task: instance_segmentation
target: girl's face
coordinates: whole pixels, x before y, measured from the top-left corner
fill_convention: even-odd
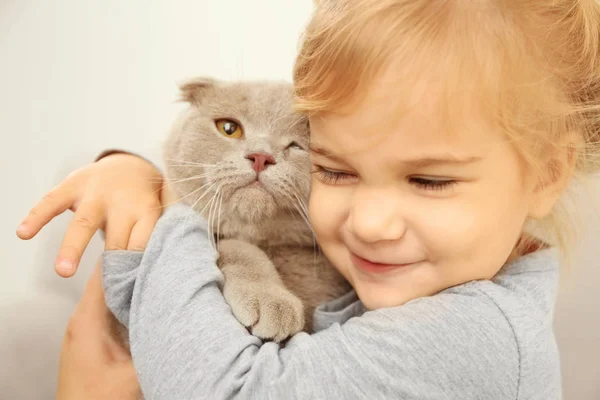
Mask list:
[[[507,260],[522,232],[523,224],[535,206],[534,191],[519,155],[503,134],[490,128],[474,111],[464,117],[464,129],[457,133],[447,133],[437,113],[435,95],[409,96],[410,112],[399,113],[392,84],[372,84],[368,97],[357,106],[350,109],[327,113],[311,118],[311,155],[313,174],[309,213],[318,240],[324,252],[340,272],[349,280],[367,309],[397,306],[417,298],[432,295],[449,287],[470,281],[492,278]],[[428,93],[424,84],[420,91],[415,88],[415,94]]]

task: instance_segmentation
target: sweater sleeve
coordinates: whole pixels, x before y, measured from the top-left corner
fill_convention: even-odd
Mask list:
[[[414,301],[399,307],[368,312],[341,325],[337,323],[315,334],[298,333],[284,345],[263,341],[251,335],[233,316],[221,293],[222,275],[216,264],[216,255],[207,237],[205,222],[186,206],[178,204],[169,208],[159,221],[144,253],[121,251],[106,252],[103,257],[103,277],[107,303],[116,316],[129,328],[132,356],[145,399],[383,399],[391,398],[414,399],[497,399],[516,398],[518,375],[518,351],[510,326],[493,304],[474,300],[475,295],[442,294]]]
[[[111,155],[118,154],[126,154],[138,157],[144,160],[153,165],[156,169],[162,173],[164,173],[163,169],[159,167],[157,163],[151,160],[151,158],[127,150],[112,148],[114,149],[107,149],[103,151],[95,158],[94,163],[102,159]]]

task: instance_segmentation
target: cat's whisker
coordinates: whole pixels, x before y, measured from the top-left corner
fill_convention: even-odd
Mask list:
[[[221,193],[220,196],[218,213],[217,226],[217,238],[216,236],[217,244],[217,251],[219,247],[220,237],[220,230],[221,210],[223,198],[223,193]]]
[[[204,213],[207,207],[209,207],[211,203],[212,199],[212,197],[203,208],[203,209],[199,211],[199,213],[204,219]],[[206,194],[205,192],[202,197]],[[206,218],[207,220],[209,219],[207,218]],[[214,183],[213,186],[215,185]],[[214,194],[213,197],[214,199]],[[207,191],[208,193],[208,190]]]
[[[194,180],[198,180],[206,177],[212,174],[208,173],[203,173],[205,174],[195,175],[190,177],[173,180],[169,179],[169,183],[173,183],[173,184],[182,182]]]
[[[209,193],[212,188],[218,184],[216,183],[212,183],[198,198],[194,203],[192,206],[192,209],[195,209],[196,204]],[[206,206],[198,213],[202,216]],[[207,204],[211,202],[209,200],[209,202]]]
[[[300,198],[296,193],[292,185],[288,180],[284,180],[282,188],[286,196],[294,206],[310,230],[312,234],[314,242],[315,233],[310,223],[310,219],[308,215],[308,208],[304,202]]]
[[[170,161],[180,163],[184,165],[204,166],[209,166],[211,167],[219,165],[216,163],[211,164],[205,163],[200,163],[186,160],[170,159],[165,159],[165,161]]]
[[[300,207],[297,203],[292,203],[302,217],[304,221],[310,228],[312,233],[313,249],[313,264],[315,275],[317,278],[318,271],[316,267],[317,265],[317,257],[320,256],[320,247],[317,245],[316,238],[314,231],[310,223],[308,216]]]
[[[182,225],[183,235],[185,232],[185,227],[188,219],[192,212],[194,212],[195,208],[195,207],[205,195],[209,192],[212,187],[216,185],[216,183],[213,183],[202,195],[198,197],[195,202],[191,205],[190,210],[188,214],[184,220]],[[198,188],[200,189],[197,189],[193,192],[192,193],[196,192],[202,188]],[[202,215],[202,212],[199,214]]]
[[[179,200],[182,200],[194,194],[207,186],[215,184],[217,184],[213,182],[208,182],[198,188],[195,189],[191,192],[180,198]],[[246,174],[246,172],[243,172],[239,171],[241,172],[236,172],[225,175],[220,179],[225,179],[240,175]],[[174,184],[182,182],[186,180],[192,180],[196,178],[198,176],[194,176],[194,177],[179,179],[181,180],[169,180],[169,182]],[[208,190],[211,188],[207,189]]]
[[[313,244],[313,263],[316,267],[317,257],[321,257],[321,250],[316,241],[316,236],[311,224],[310,225],[310,220],[307,206],[303,200],[299,198],[299,197],[292,189],[291,192],[296,198],[300,206],[304,212],[306,217],[305,221],[309,226],[311,230],[312,234]]]
[[[317,257],[321,256],[320,250],[320,246],[317,245],[316,239],[316,235],[311,225],[307,207],[298,197],[295,193],[293,193],[294,195],[297,199],[300,206],[303,210],[306,217],[305,221],[309,226],[311,230],[312,234],[313,248],[313,265],[316,266],[317,262]]]
[[[211,206],[209,207],[208,216],[209,228],[208,226],[209,232],[209,237],[211,244],[215,251],[218,251],[215,240],[214,231],[214,221],[217,207],[216,207],[218,199],[221,193],[221,189],[224,184],[220,184],[215,191],[215,193],[211,199]]]
[[[216,241],[214,230],[214,224],[216,215],[218,199],[221,193],[220,192],[221,186],[219,186],[215,192],[215,194],[211,200],[212,205],[209,210],[209,237],[211,241],[212,248],[216,251],[218,251]]]
[[[212,230],[213,232],[212,225],[212,211],[215,199],[217,194],[215,192],[211,198],[209,203],[210,203],[208,210],[207,223],[208,221],[208,237],[211,248],[215,249],[214,248],[213,241],[213,237]]]
[[[300,216],[310,229],[314,238],[314,233],[308,219],[308,217],[305,212],[301,208],[299,205],[293,198],[289,191],[284,189],[282,192],[290,201]]]
[[[295,114],[293,113],[289,113],[289,112],[284,114],[272,121],[269,125],[269,130],[272,130],[274,125],[283,119],[291,116]],[[286,133],[300,121],[307,118],[304,116],[300,116],[297,120],[290,124],[287,131],[284,133]]]
[[[299,198],[292,189],[286,186],[282,186],[283,192],[288,198],[294,206],[308,227],[311,231],[313,238],[315,237],[314,231],[310,223],[307,209]]]
[[[293,194],[307,216],[308,216],[308,208],[307,206],[302,199],[300,199],[298,195],[293,191],[292,190],[292,194]]]
[[[232,172],[227,173],[222,176],[222,179],[226,179],[232,177],[240,175],[247,175],[250,173],[247,171],[240,171],[236,168],[231,168]],[[220,171],[224,173],[226,171]]]
[[[291,182],[287,179],[285,179],[284,182],[286,184],[286,188],[289,192],[289,194],[293,195],[299,204],[306,215],[308,218],[308,208],[306,204],[299,196],[294,189],[292,182]]]
[[[310,225],[309,220],[305,214],[298,205],[298,204],[294,202],[293,204],[296,209],[304,221],[309,227]],[[313,235],[314,237],[314,233],[313,231]],[[311,230],[312,232],[312,227]]]
[[[181,168],[185,167],[198,168],[208,168],[208,166],[197,165],[179,164],[165,164],[169,167],[174,167]]]
[[[216,194],[212,196],[210,202],[210,206],[208,210],[208,219],[207,217],[208,225],[208,237],[210,245],[210,246],[214,251],[215,247],[213,243],[214,238],[213,235],[212,212],[214,204],[214,201],[216,197]]]
[[[291,115],[290,113],[286,113],[288,114],[284,114],[274,120],[270,122],[268,130],[271,131],[274,125],[283,119]]]
[[[303,218],[305,215],[304,211],[300,208],[298,208],[297,200],[294,198],[293,194],[293,190],[286,186],[288,185],[283,185],[281,188],[283,193],[287,198],[294,206],[296,209],[301,215]]]
[[[209,182],[205,184],[196,189],[184,196],[179,199],[178,201],[180,201],[196,193],[206,187],[210,185],[214,185],[214,183],[210,182]],[[198,199],[198,200],[202,198],[202,196]],[[210,188],[206,190],[210,190]],[[195,202],[194,204],[196,204]]]
[[[287,129],[283,134],[284,135],[286,134],[293,128],[301,122],[305,121],[306,119],[305,117],[301,117],[296,120],[296,121],[291,124],[290,125]]]

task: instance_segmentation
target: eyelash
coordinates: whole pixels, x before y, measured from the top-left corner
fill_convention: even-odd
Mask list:
[[[319,177],[321,181],[327,184],[336,184],[340,181],[349,179],[355,177],[352,175],[347,173],[335,171],[327,170],[320,166],[315,166],[316,170],[314,171]]]
[[[458,182],[453,180],[431,179],[416,177],[412,177],[414,178],[410,178],[410,182],[416,186],[423,189],[428,190],[433,190],[440,191],[448,188],[456,184]]]
[[[441,191],[454,185],[458,182],[454,180],[432,179],[417,177],[410,177],[409,182],[421,189]],[[355,178],[354,175],[343,172],[327,170],[320,166],[315,166],[316,170],[312,173],[316,173],[321,181],[327,184],[337,184],[345,180]]]

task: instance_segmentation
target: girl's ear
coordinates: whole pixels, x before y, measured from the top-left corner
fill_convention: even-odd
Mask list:
[[[180,93],[180,101],[183,101],[191,103],[199,103],[201,100],[207,88],[214,87],[218,82],[214,79],[206,77],[196,77],[187,80],[183,82],[179,85]]]
[[[564,136],[564,140],[554,146],[549,151],[545,158],[545,165],[538,175],[537,184],[534,189],[534,199],[529,214],[532,219],[542,219],[549,215],[557,202],[567,188],[575,172],[577,163],[578,154],[577,150],[582,143],[582,139],[580,135],[573,133]]]

